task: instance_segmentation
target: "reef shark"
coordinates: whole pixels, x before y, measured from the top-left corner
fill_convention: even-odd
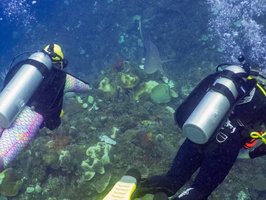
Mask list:
[[[145,50],[146,53],[145,54],[144,71],[149,74],[151,74],[155,72],[162,66],[162,62],[161,60],[159,51],[157,47],[153,42],[149,40],[145,40],[143,43]]]
[[[161,59],[159,51],[156,45],[150,40],[144,40],[141,28],[141,20],[139,20],[139,29],[142,42],[144,46],[145,51],[145,55],[144,70],[146,73],[151,74],[155,72],[160,69],[163,63],[173,61],[177,59],[170,59],[163,61]]]

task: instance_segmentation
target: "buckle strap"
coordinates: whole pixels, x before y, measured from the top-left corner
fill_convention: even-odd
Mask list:
[[[222,143],[226,141],[228,139],[229,135],[229,134],[234,133],[237,127],[241,125],[238,123],[241,123],[242,124],[240,120],[239,121],[237,120],[233,120],[235,121],[234,124],[231,120],[227,119],[220,131],[216,134],[216,140],[218,143]]]
[[[216,133],[216,140],[218,143],[222,143],[226,141],[228,137],[225,133],[221,132],[220,131],[217,135]]]
[[[228,119],[227,119],[225,123],[222,128],[223,129],[227,128],[231,131],[228,132],[233,133],[234,133],[236,129],[236,127],[234,123],[232,123],[232,121]]]

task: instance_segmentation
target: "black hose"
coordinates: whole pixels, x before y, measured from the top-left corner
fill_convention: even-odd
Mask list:
[[[10,63],[9,68],[10,70],[15,60],[20,56],[24,54],[31,54],[35,52],[24,52],[22,53],[21,53],[14,57]]]

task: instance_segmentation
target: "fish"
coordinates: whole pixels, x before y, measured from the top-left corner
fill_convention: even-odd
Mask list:
[[[160,69],[162,65],[162,61],[161,60],[159,51],[157,47],[153,42],[149,40],[145,40],[143,43],[145,49],[146,55],[145,53],[144,71],[149,74],[151,74],[155,72],[159,69]]]
[[[144,70],[147,74],[151,74],[154,73],[161,68],[163,63],[173,61],[177,60],[175,59],[171,59],[163,61],[161,59],[159,51],[157,47],[152,41],[147,39],[145,40],[144,41],[141,27],[141,19],[139,22],[139,30],[142,42],[144,46],[145,54]]]

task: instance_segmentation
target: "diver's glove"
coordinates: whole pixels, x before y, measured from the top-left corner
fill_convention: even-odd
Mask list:
[[[250,159],[251,157],[252,159],[258,157],[266,155],[266,144],[262,143],[264,144],[262,144],[253,150],[254,151],[249,152]]]

